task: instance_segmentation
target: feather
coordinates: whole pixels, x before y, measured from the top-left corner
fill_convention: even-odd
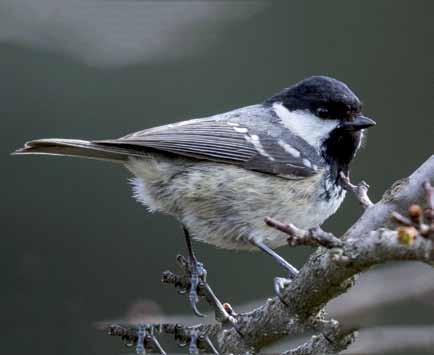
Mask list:
[[[19,149],[12,153],[14,155],[29,155],[33,154],[40,155],[52,155],[67,156],[80,157],[92,159],[103,160],[114,162],[124,163],[132,153],[117,147],[108,147],[95,144],[89,141],[70,139],[50,139],[42,139],[30,141],[25,143],[24,147]]]
[[[93,141],[97,144],[135,150],[144,150],[151,148],[160,151],[198,159],[234,164],[247,169],[280,176],[287,178],[297,178],[315,175],[321,164],[321,160],[316,152],[307,143],[284,128],[281,139],[271,136],[266,129],[260,129],[267,117],[250,115],[247,121],[243,122],[244,115],[240,115],[237,110],[225,115],[204,119],[196,119],[136,132],[117,139],[111,140]],[[233,117],[243,117],[235,121]],[[268,112],[261,111],[262,115]]]
[[[244,108],[220,115],[202,119],[195,119],[139,131],[117,139],[91,141],[67,139],[44,139],[27,142],[22,149],[17,150],[14,154],[41,154],[75,156],[124,163],[128,161],[129,157],[142,157],[154,151],[196,159],[212,161],[237,165],[246,169],[279,176],[289,179],[297,179],[317,174],[323,162],[314,149],[304,140],[292,133],[289,129],[282,127],[277,137],[274,131],[272,135],[268,130],[274,126],[263,123],[272,122],[275,118],[271,112],[260,105]]]

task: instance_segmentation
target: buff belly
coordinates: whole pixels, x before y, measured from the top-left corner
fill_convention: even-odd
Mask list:
[[[273,249],[287,244],[285,235],[265,225],[264,218],[269,216],[281,221],[293,223],[301,228],[310,228],[321,224],[336,211],[342,202],[345,194],[340,189],[331,194],[331,198],[327,200],[321,197],[327,184],[324,183],[324,171],[314,176],[299,180],[290,180],[251,171],[231,165],[177,158],[172,158],[154,154],[142,159],[131,159],[125,166],[137,177],[132,180],[135,198],[152,211],[158,211],[172,215],[185,225],[194,239],[226,249],[249,250],[257,249],[248,241],[252,239],[263,242]]]

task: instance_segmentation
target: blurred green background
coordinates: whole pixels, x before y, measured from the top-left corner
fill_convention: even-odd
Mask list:
[[[170,58],[162,57],[120,65],[99,66],[62,52],[5,40],[0,42],[1,192],[1,334],[2,352],[9,354],[39,353],[50,354],[118,354],[123,352],[120,341],[97,331],[92,324],[97,321],[122,317],[132,303],[145,299],[156,301],[167,314],[190,313],[188,303],[171,288],[160,284],[161,271],[175,268],[175,255],[185,251],[181,229],[171,217],[152,215],[132,199],[126,171],[110,164],[77,159],[52,157],[14,157],[7,155],[30,139],[52,137],[85,138],[112,138],[136,130],[194,117],[201,117],[259,102],[275,92],[309,75],[322,74],[333,76],[347,83],[364,100],[364,112],[377,120],[377,126],[371,130],[367,145],[353,165],[353,179],[369,181],[372,199],[378,199],[391,182],[410,173],[433,152],[434,36],[432,1],[303,1],[268,1],[259,10],[248,16],[208,28],[200,24],[191,29],[198,38],[189,54]],[[218,250],[210,246],[196,244],[197,253],[208,269],[210,283],[221,299],[236,304],[272,295],[272,279],[283,271],[265,255]],[[361,213],[361,207],[349,196],[339,212],[326,223],[326,228],[335,233],[344,232]],[[299,267],[310,250],[282,248],[280,253]],[[177,42],[182,51],[184,41],[189,45],[187,36]],[[2,17],[7,19],[7,6],[2,6]],[[425,316],[433,320],[432,313]]]

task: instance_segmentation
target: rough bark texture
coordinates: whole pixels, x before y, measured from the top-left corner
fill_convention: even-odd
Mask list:
[[[343,238],[345,242],[342,253],[350,259],[346,262],[335,261],[332,251],[321,249],[314,253],[302,268],[298,277],[289,285],[284,294],[284,298],[289,307],[285,306],[276,298],[267,301],[265,305],[243,316],[243,325],[240,332],[247,335],[241,339],[238,333],[233,330],[222,331],[219,338],[219,345],[222,352],[231,352],[256,351],[288,334],[298,334],[307,329],[311,330],[317,327],[313,319],[324,306],[332,299],[345,292],[353,283],[352,276],[376,264],[393,260],[418,260],[426,262],[434,261],[434,254],[431,240],[419,238],[410,246],[399,243],[396,232],[391,230],[380,229],[384,226],[390,225],[390,216],[393,211],[404,213],[410,204],[421,201],[425,198],[423,183],[434,180],[434,155],[409,177],[398,181],[385,193],[381,201],[366,209],[363,215],[359,219],[345,234]]]

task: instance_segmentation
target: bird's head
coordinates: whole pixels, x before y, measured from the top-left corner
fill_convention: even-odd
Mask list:
[[[338,165],[345,171],[360,146],[364,129],[375,125],[375,121],[362,115],[362,105],[359,99],[349,87],[341,81],[325,76],[312,76],[301,81],[292,86],[285,89],[268,99],[264,104],[272,106],[276,114],[280,119],[282,124],[312,146],[328,160]]]

